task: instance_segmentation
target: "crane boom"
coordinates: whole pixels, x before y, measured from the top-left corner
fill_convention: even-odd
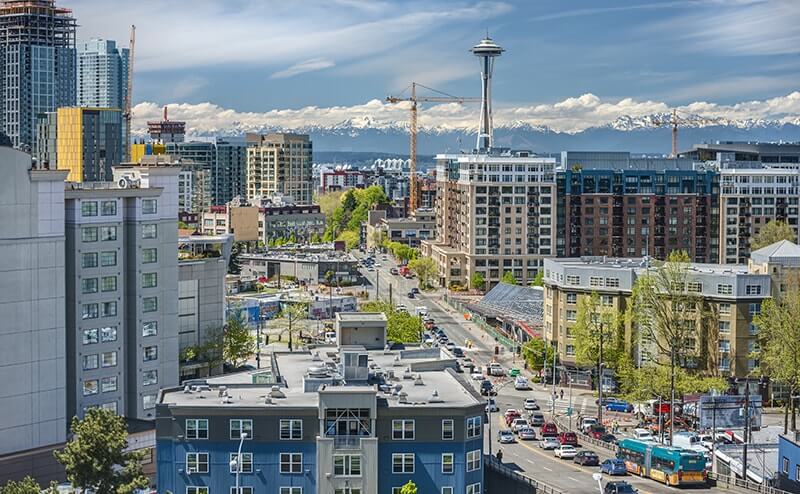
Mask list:
[[[396,97],[392,96],[387,97],[386,101],[390,103],[411,102],[410,128],[410,160],[409,209],[414,212],[419,206],[417,179],[416,169],[417,167],[417,144],[418,126],[417,122],[418,114],[418,103],[423,102],[446,103],[455,103],[462,104],[466,102],[480,102],[481,98],[457,97],[453,96],[433,97],[418,97],[416,94],[417,83],[411,82],[411,96],[407,98]]]
[[[135,25],[131,25],[130,36],[129,54],[128,59],[127,88],[124,105],[124,117],[126,129],[125,130],[125,156],[126,162],[131,162],[131,135],[132,113],[132,100],[133,86],[135,42],[135,33],[136,29]]]

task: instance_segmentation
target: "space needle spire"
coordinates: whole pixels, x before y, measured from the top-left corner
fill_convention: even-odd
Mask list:
[[[487,36],[470,50],[474,55],[480,59],[482,85],[480,122],[477,143],[477,148],[478,152],[487,153],[492,149],[493,129],[491,103],[491,80],[495,56],[496,57],[500,56],[505,50],[494,42],[489,36],[487,31]]]

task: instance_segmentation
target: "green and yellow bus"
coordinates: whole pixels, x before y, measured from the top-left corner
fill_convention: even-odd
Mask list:
[[[619,449],[617,456],[624,461],[628,472],[644,477],[647,477],[671,486],[697,485],[706,483],[706,476],[705,471],[706,459],[702,454],[680,448],[663,446],[656,443],[641,441],[633,439],[623,439],[618,443]]]

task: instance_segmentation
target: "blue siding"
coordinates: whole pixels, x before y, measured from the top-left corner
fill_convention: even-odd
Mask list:
[[[782,436],[779,436],[778,455],[777,459],[776,472],[778,472],[779,484],[779,488],[795,493],[800,493],[800,479],[797,478],[798,472],[798,466],[800,466],[800,446],[796,443]],[[784,459],[788,460],[788,466],[784,469]]]
[[[425,443],[414,441],[392,441],[380,443],[378,447],[379,461],[378,480],[379,494],[392,494],[392,487],[399,487],[411,480],[416,484],[419,492],[436,494],[441,492],[441,486],[453,486],[454,493],[462,493],[466,491],[466,484],[483,483],[483,459],[481,453],[481,464],[478,470],[466,473],[466,452],[474,450],[482,450],[483,443],[481,438],[464,442],[446,442]],[[415,453],[414,474],[392,474],[392,455],[396,453]],[[454,453],[454,474],[442,474],[441,457],[442,453]]]
[[[238,441],[224,441],[220,442],[208,441],[177,442],[166,440],[158,440],[157,445],[158,492],[170,491],[176,494],[184,494],[187,486],[208,486],[211,493],[228,494],[231,487],[235,486],[235,474],[230,473],[230,454],[238,451]],[[288,442],[274,442],[270,443],[245,441],[242,452],[253,452],[253,473],[240,475],[240,486],[252,486],[256,492],[277,492],[280,486],[303,486],[303,492],[311,493],[315,492],[316,478],[316,443]],[[209,452],[209,473],[186,475],[186,452]],[[279,473],[281,453],[303,453],[303,473],[290,475]]]

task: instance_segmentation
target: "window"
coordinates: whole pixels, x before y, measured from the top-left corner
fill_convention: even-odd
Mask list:
[[[116,291],[117,287],[117,276],[107,276],[101,278],[101,291],[105,292]]]
[[[146,410],[155,408],[156,404],[157,396],[156,394],[148,394],[150,395],[145,395],[142,397],[143,407]]]
[[[95,293],[98,291],[98,279],[96,278],[81,279],[81,288],[82,294],[86,294]]]
[[[98,254],[95,252],[88,253],[81,253],[81,268],[93,268],[98,266]]]
[[[142,337],[154,336],[158,334],[157,321],[149,321],[143,323],[142,332]]]
[[[605,283],[606,287],[610,287],[614,288],[619,287],[620,281],[619,283],[619,278],[605,278]]]
[[[83,330],[83,341],[82,339],[84,345],[98,343],[98,328],[94,328],[90,329]]]
[[[466,471],[469,472],[477,470],[480,468],[481,456],[481,450],[474,450],[466,452]]]
[[[600,287],[604,286],[604,282],[602,277],[597,277],[593,276],[591,277],[590,278],[590,286],[595,287]]]
[[[153,312],[158,310],[158,302],[157,297],[144,297],[142,300],[142,312]]]
[[[108,327],[104,327],[100,329],[101,341],[104,342],[112,342],[117,340],[117,328],[114,326],[110,326]]]
[[[98,238],[98,231],[97,227],[85,227],[81,229],[81,240],[84,242],[96,242]]]
[[[143,360],[144,362],[157,360],[158,356],[158,346],[148,346],[143,348]]]
[[[746,285],[746,295],[760,295],[761,293],[761,286],[759,285]]]
[[[392,420],[392,438],[395,440],[413,440],[415,437],[415,425],[414,420],[406,419]]]
[[[142,273],[142,288],[153,288],[157,286],[157,273]]]
[[[479,416],[468,418],[466,422],[466,431],[467,439],[475,438],[480,437],[481,433],[482,423],[482,418]]]
[[[238,489],[238,494],[253,494],[253,487],[244,487],[240,486]],[[234,485],[233,487],[230,487],[230,494],[237,494],[237,489]]]
[[[280,489],[279,494],[303,494],[302,489],[302,487],[280,487]]]
[[[106,377],[101,379],[101,390],[103,393],[116,391],[118,387],[118,377],[114,376]]]
[[[209,487],[191,486],[187,486],[186,494],[209,494]]]
[[[208,473],[209,459],[209,453],[200,453],[194,452],[192,453],[186,453],[186,463],[187,471],[191,473]]]
[[[293,474],[302,473],[302,453],[280,453],[280,473]]]
[[[99,308],[98,304],[94,303],[95,304],[86,304],[82,305],[82,320],[90,319],[94,319],[98,317],[99,313]]]
[[[731,329],[731,325],[729,321],[720,321],[718,322],[719,332],[722,333],[730,333]]]
[[[473,483],[475,484],[470,484],[466,486],[466,494],[481,494],[481,484],[479,483]]]
[[[443,419],[442,422],[442,440],[454,440],[454,421],[451,419]]]
[[[281,419],[279,423],[280,427],[280,440],[298,440],[302,439],[302,419]]]
[[[99,357],[96,353],[91,355],[87,355],[83,356],[83,370],[91,370],[99,368]]]
[[[566,303],[569,304],[576,304],[577,302],[577,293],[571,292],[566,294]]]
[[[719,311],[720,315],[730,315],[731,313],[731,305],[727,303],[723,303],[719,304]]]
[[[392,455],[392,473],[397,474],[414,474],[414,469],[415,457],[414,453],[396,453]]]
[[[334,490],[334,494],[361,494],[362,492],[361,488],[353,487],[346,487],[342,488],[338,488]]]
[[[718,284],[717,287],[717,294],[724,295],[731,295],[732,293],[732,285],[728,284]]]
[[[104,302],[102,305],[102,314],[101,312],[102,317],[115,317],[117,314],[117,303],[114,301],[110,302]]]
[[[100,408],[111,411],[115,414],[117,414],[117,404],[114,400],[114,402],[110,402],[102,404]]]
[[[92,380],[88,380],[84,381],[83,386],[83,396],[96,395],[99,391],[99,385],[98,380],[94,379]]]
[[[117,230],[115,226],[105,226],[100,228],[100,237],[102,241],[113,241],[117,240]]]
[[[144,264],[153,263],[157,262],[157,248],[147,248],[142,250],[142,263]]]
[[[451,486],[443,486],[441,490],[441,494],[454,494],[453,487]]]
[[[230,459],[229,463],[230,467],[230,473],[235,473],[238,471],[241,473],[252,473],[253,469],[253,453],[250,452],[246,453],[242,453],[242,461],[240,466],[233,463],[238,461],[238,453],[230,453]]]
[[[339,476],[361,476],[361,455],[334,455],[333,459],[334,469],[334,475]]]
[[[795,475],[795,479],[796,481],[800,481],[800,465],[796,465]]]
[[[230,439],[235,440],[240,440],[244,434],[246,439],[248,440],[253,438],[252,425],[252,419],[231,419],[229,429],[230,435]]]
[[[102,201],[101,206],[101,214],[104,216],[112,216],[116,215],[117,209],[117,205],[116,201]]]
[[[687,287],[687,291],[691,293],[698,293],[702,292],[702,282],[692,281],[693,282],[688,282]]]
[[[115,251],[105,251],[100,253],[101,266],[116,266],[117,262],[117,257]]]
[[[580,277],[576,275],[567,275],[566,278],[566,284],[569,285],[579,285],[580,283]]]
[[[154,369],[152,370],[147,370],[143,372],[142,377],[142,385],[146,386],[153,385],[158,383],[158,371]]]
[[[577,317],[577,312],[576,310],[568,309],[570,310],[566,310],[566,320],[569,321],[576,321]]]
[[[761,304],[759,303],[750,303],[749,306],[749,315],[752,316],[760,315],[761,311]]]
[[[95,201],[85,201],[81,203],[81,215],[84,217],[90,217],[98,215],[98,203]]]
[[[789,461],[787,457],[783,457],[782,460],[782,471],[783,473],[788,475],[789,467]]]
[[[442,469],[442,474],[452,474],[454,471],[454,453],[443,453],[441,457]]]
[[[142,199],[142,214],[155,214],[157,211],[157,199]]]
[[[186,419],[185,424],[185,429],[186,439],[208,439],[208,419]]]
[[[599,298],[600,304],[605,307],[609,307],[613,306],[613,297],[609,295],[601,295]]]
[[[113,367],[117,365],[117,351],[111,351],[109,352],[104,352],[102,355],[102,367]]]
[[[157,224],[147,224],[142,226],[142,239],[153,239],[157,238]]]

